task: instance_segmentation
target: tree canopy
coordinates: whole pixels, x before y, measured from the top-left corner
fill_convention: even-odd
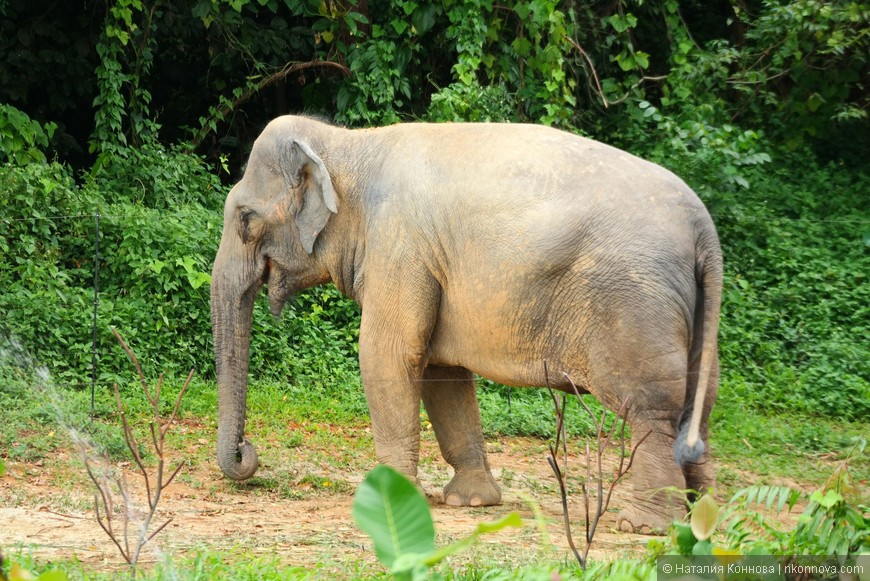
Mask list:
[[[150,140],[190,144],[200,153],[238,165],[253,137],[268,119],[287,112],[310,112],[350,125],[384,124],[401,120],[508,120],[552,124],[618,140],[632,140],[631,130],[641,124],[674,122],[690,133],[737,125],[778,136],[794,146],[805,140],[824,141],[841,132],[854,133],[855,123],[866,129],[870,6],[854,0],[613,0],[594,2],[444,0],[432,3],[403,0],[84,0],[63,2],[0,0],[0,101],[10,106],[0,110],[0,134],[16,130],[23,149],[34,145],[84,169],[99,159]],[[35,135],[13,109],[50,128],[50,135]]]

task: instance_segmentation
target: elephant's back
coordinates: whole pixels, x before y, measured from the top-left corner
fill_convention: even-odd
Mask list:
[[[586,137],[539,125],[499,123],[400,124],[368,131],[368,136],[375,137],[388,148],[384,170],[398,179],[414,182],[403,184],[402,189],[433,193],[446,203],[455,203],[471,212],[512,204],[528,207],[558,203],[565,210],[585,211],[593,207],[640,212],[649,216],[649,207],[677,206],[703,210],[703,204],[684,182],[667,169],[619,149]]]
[[[489,272],[494,262],[505,276],[546,280],[558,276],[567,265],[583,270],[593,280],[606,280],[614,269],[643,276],[647,271],[652,278],[670,276],[671,265],[687,276],[693,272],[698,232],[712,231],[712,223],[702,203],[684,182],[667,169],[600,142],[547,127],[524,124],[403,124],[371,131],[370,135],[380,135],[389,150],[384,174],[376,182],[395,213],[407,217],[410,229],[425,239],[428,246],[445,250],[441,262],[463,270],[462,276],[475,277],[474,272]]]

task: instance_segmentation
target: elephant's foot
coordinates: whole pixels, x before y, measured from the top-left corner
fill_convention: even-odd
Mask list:
[[[624,532],[648,535],[664,535],[674,521],[682,518],[685,514],[685,509],[671,508],[667,510],[644,509],[639,507],[631,507],[620,511],[617,517],[617,527]]]
[[[694,491],[689,493],[689,500],[693,501],[709,491],[715,488],[716,483],[714,469],[712,463],[708,460],[697,463],[692,463],[682,466],[686,481],[686,485],[689,490]]]
[[[484,470],[470,471],[457,472],[452,480],[444,489],[444,502],[451,506],[487,506],[501,504],[501,492],[495,480],[489,471]]]

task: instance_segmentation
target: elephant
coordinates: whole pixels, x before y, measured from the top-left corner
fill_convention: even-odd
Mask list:
[[[255,140],[243,175],[226,197],[221,238],[212,272],[211,308],[218,390],[217,460],[225,476],[235,480],[249,479],[258,468],[257,452],[245,432],[252,313],[256,294],[267,285],[270,311],[277,317],[288,299],[302,289],[330,282],[361,306],[359,362],[377,458],[416,482],[420,445],[420,404],[425,406],[443,458],[455,472],[442,494],[448,506],[498,505],[502,498],[485,450],[474,377],[481,376],[509,386],[551,387],[573,393],[569,377],[581,392],[593,394],[607,408],[621,411],[633,434],[649,434],[637,449],[631,473],[632,501],[616,515],[621,530],[656,534],[686,512],[685,498],[673,490],[705,490],[715,484],[706,438],[709,413],[716,397],[719,368],[717,349],[723,261],[715,226],[704,204],[683,181],[662,167],[605,144],[535,123],[401,123],[379,128],[348,129],[305,116],[286,115],[272,120]]]

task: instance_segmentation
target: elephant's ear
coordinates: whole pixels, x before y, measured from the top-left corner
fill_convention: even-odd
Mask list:
[[[329,173],[323,161],[305,142],[298,140],[287,140],[281,156],[281,169],[290,186],[296,191],[296,199],[292,201],[302,246],[307,253],[311,255],[317,237],[332,214],[337,212],[337,199]]]

